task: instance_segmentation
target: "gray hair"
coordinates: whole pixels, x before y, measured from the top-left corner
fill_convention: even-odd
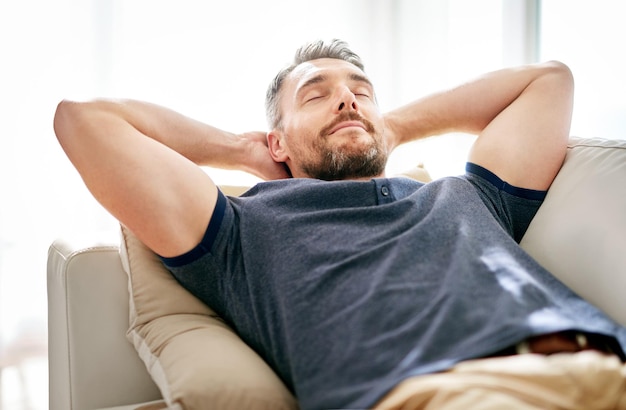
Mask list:
[[[334,39],[329,42],[325,42],[322,40],[315,41],[301,46],[296,52],[292,64],[278,72],[276,76],[269,86],[266,95],[265,103],[267,120],[270,129],[281,128],[282,116],[279,105],[279,93],[282,85],[286,77],[299,65],[308,61],[324,58],[331,58],[343,60],[352,64],[364,71],[364,65],[360,57],[350,49],[346,42],[338,39]]]

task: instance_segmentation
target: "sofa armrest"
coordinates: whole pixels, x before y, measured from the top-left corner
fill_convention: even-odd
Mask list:
[[[50,409],[88,409],[117,406],[160,399],[160,393],[125,335],[128,328],[129,300],[127,275],[122,268],[117,245],[109,245],[86,240],[57,240],[49,247],[47,271],[49,338],[49,383]]]
[[[626,140],[611,140],[596,138],[581,138],[571,137],[564,164],[549,190],[545,200],[534,218],[521,242],[521,246],[540,263],[573,290],[601,309],[622,325],[626,325],[626,298],[623,293],[626,288],[626,259],[623,254],[626,248]]]

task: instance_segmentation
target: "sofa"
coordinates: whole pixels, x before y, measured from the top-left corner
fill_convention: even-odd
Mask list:
[[[156,257],[122,226],[119,238],[59,238],[49,248],[47,269],[49,324],[49,397],[51,410],[105,409],[243,409],[297,409],[297,402],[272,371],[212,311],[188,294],[164,270]],[[566,159],[546,198],[521,242],[522,247],[568,286],[622,324],[626,325],[626,222],[626,141],[571,137],[569,143]],[[236,187],[224,187],[226,194],[237,195],[243,190]]]

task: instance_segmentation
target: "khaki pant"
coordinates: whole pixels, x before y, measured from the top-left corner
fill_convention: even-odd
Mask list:
[[[616,357],[593,351],[585,351],[572,354],[566,353],[549,355],[529,354],[474,360],[463,362],[446,372],[410,378],[397,386],[376,405],[375,410],[433,410],[504,409],[527,410],[578,409],[583,410],[626,409],[626,366]]]

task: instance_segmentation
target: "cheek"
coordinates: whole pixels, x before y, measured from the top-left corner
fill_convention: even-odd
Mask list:
[[[378,106],[372,102],[364,107],[364,110],[367,114],[373,123],[380,124],[383,122],[383,116]]]
[[[328,112],[320,110],[309,110],[300,114],[297,119],[297,124],[301,131],[311,130],[318,129],[330,120]]]
[[[292,141],[297,141],[298,144],[308,144],[312,139],[316,138],[318,132],[325,124],[320,117],[313,114],[307,114],[294,117],[286,127],[287,134],[291,136]]]
[[[307,133],[305,125],[293,122],[285,127],[284,147],[292,159],[300,157],[308,151],[311,138]]]
[[[385,130],[385,122],[384,118],[381,113],[377,110],[374,110],[376,111],[372,113],[371,117],[371,121],[374,125],[377,132],[383,134]]]

